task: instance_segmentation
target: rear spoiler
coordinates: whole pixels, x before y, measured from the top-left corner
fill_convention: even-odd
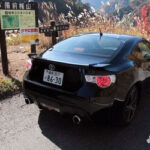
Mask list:
[[[68,66],[75,68],[101,68],[111,65],[109,64],[101,64],[97,63],[95,64],[80,64],[74,63],[70,64],[69,62],[69,64],[65,62],[60,62],[49,60],[44,59],[39,57],[37,57],[32,60],[34,61],[40,61],[45,62],[49,62],[53,63],[57,65],[67,66],[70,67]]]

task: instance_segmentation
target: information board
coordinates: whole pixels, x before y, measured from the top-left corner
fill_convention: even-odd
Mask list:
[[[21,41],[23,43],[28,43],[32,45],[33,44],[39,44],[39,28],[29,28],[27,29],[20,29]]]
[[[35,11],[33,10],[1,10],[1,29],[5,30],[10,29],[14,29],[27,28],[36,27],[35,16]]]
[[[11,2],[0,2],[0,11],[1,29],[4,30],[10,30],[24,28],[35,28],[36,26],[36,18],[37,4],[35,3],[29,3]]]

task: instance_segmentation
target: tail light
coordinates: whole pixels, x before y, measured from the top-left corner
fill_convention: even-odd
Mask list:
[[[103,88],[108,88],[109,87],[116,82],[116,76],[114,75],[98,76],[88,75],[85,75],[85,78],[87,82],[97,84],[98,87]]]
[[[26,71],[29,71],[30,70],[32,66],[32,62],[31,59],[28,59],[26,62]]]

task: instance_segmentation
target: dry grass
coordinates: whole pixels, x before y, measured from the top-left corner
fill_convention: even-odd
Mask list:
[[[102,29],[100,30],[104,33],[109,33],[120,34],[124,34],[136,36],[140,36],[147,39],[148,40],[150,40],[150,35],[146,34],[142,34],[138,29],[137,27],[126,28],[122,28],[117,26],[112,26],[107,23],[103,24],[101,26],[97,25],[89,27],[81,27],[73,26],[71,25],[69,30],[67,31],[63,31],[63,35],[64,39],[65,39],[74,35],[85,33],[95,32],[99,32],[100,27]],[[51,42],[50,38],[45,37],[44,35],[40,35],[40,44],[39,48],[44,49],[46,49],[50,47],[51,46]]]
[[[139,36],[143,37],[149,40],[150,40],[150,35],[146,34],[142,34],[139,30],[138,27],[126,26],[123,25],[118,22],[112,22],[108,21],[100,23],[96,23],[96,20],[92,25],[87,19],[87,24],[90,24],[88,25],[80,26],[70,25],[70,29],[66,31],[63,31],[63,38],[65,39],[74,35],[80,34],[83,33],[95,32],[99,32],[99,30],[100,28],[103,33],[110,33],[121,34],[125,34]],[[51,47],[52,46],[52,42],[51,37],[47,37],[43,34],[40,34],[39,38],[40,44],[39,42],[38,49],[39,49],[43,50]],[[21,44],[21,42],[19,34],[13,34],[8,37],[7,38],[7,44],[8,46],[17,45]],[[26,47],[25,48],[28,53],[30,50],[30,46]]]
[[[39,48],[42,49],[46,49],[51,47],[52,46],[52,42],[51,37],[45,37],[45,35],[44,34],[40,34],[39,39],[40,43],[39,44]]]
[[[10,34],[10,36],[6,38],[7,42],[8,47],[9,46],[13,46],[21,44],[21,39],[19,34]]]
[[[18,83],[14,80],[10,78],[6,77],[2,78],[0,78],[0,100],[7,97],[12,95],[20,90],[20,85],[18,85]]]
[[[99,26],[95,26],[83,28],[79,28],[74,26],[71,26],[69,30],[64,33],[65,38],[70,37],[73,35],[84,33],[91,32],[99,32],[100,27],[102,29],[100,30],[104,33],[111,33],[120,34],[124,34],[138,36],[145,37],[143,38],[149,39],[150,37],[150,36],[145,34],[145,35],[140,32],[137,27],[133,27],[129,29],[129,28],[127,29],[119,27],[114,27],[108,26],[106,23],[105,25]]]

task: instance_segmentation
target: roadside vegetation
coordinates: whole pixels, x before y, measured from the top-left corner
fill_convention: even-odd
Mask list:
[[[12,95],[19,92],[21,89],[21,84],[14,80],[8,77],[2,77],[4,78],[0,78],[0,100]]]
[[[19,45],[21,42],[20,35],[18,34],[13,34],[15,33],[11,34],[8,36],[7,35],[6,41],[7,39],[7,44],[8,46],[12,46]]]

